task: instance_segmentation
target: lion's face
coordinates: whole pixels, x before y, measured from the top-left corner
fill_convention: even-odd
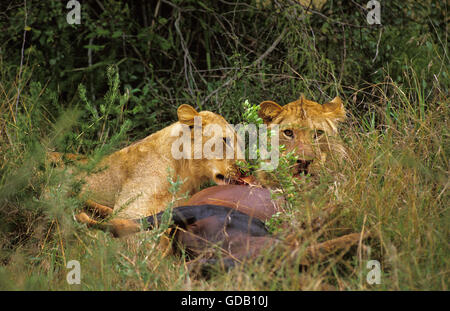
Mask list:
[[[335,153],[339,154],[343,152],[342,146],[339,143],[337,137],[337,128],[338,122],[343,121],[346,113],[341,100],[338,96],[330,102],[321,105],[312,101],[301,98],[284,106],[281,106],[272,101],[265,101],[260,104],[259,115],[270,128],[275,124],[279,126],[279,143],[286,146],[285,152],[294,151],[298,158],[296,167],[294,169],[294,176],[303,173],[311,173],[321,162],[325,162],[328,155]]]
[[[236,178],[239,174],[235,162],[240,151],[237,141],[237,136],[235,131],[231,125],[221,116],[209,111],[204,111],[198,112],[192,107],[188,105],[181,105],[178,109],[179,123],[189,126],[191,142],[191,160],[190,164],[196,172],[220,185],[228,183],[230,179]],[[202,137],[201,144],[199,138],[200,134]],[[199,135],[196,140],[195,135]]]

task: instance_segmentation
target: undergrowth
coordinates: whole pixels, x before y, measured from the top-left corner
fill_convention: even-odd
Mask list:
[[[447,8],[436,1],[428,1],[429,7],[410,1],[389,3],[391,10],[384,10],[386,26],[371,28],[365,24],[364,10],[358,7],[357,14],[340,1],[327,1],[320,14],[308,11],[300,4],[278,1],[271,7],[235,4],[235,18],[230,17],[230,4],[221,3],[217,10],[190,0],[183,4],[165,0],[159,16],[142,28],[137,21],[129,22],[136,7],[108,1],[97,19],[82,25],[88,42],[72,40],[79,35],[58,19],[59,37],[55,30],[39,29],[35,24],[47,14],[49,22],[59,14],[60,4],[53,4],[49,12],[28,7],[29,40],[20,62],[24,11],[21,5],[10,8],[10,19],[4,24],[9,36],[0,52],[0,289],[41,290],[311,290],[331,288],[342,290],[448,290],[449,266],[449,108],[448,89],[449,85],[447,33],[441,19]],[[117,240],[107,233],[88,229],[74,220],[74,214],[83,204],[73,193],[80,187],[71,170],[56,169],[45,159],[48,151],[81,153],[88,156],[88,164],[75,169],[88,174],[102,157],[173,122],[177,106],[184,102],[222,114],[232,124],[251,119],[257,123],[253,106],[269,98],[285,105],[301,95],[322,103],[338,94],[344,101],[349,117],[339,130],[346,152],[343,162],[328,162],[317,175],[293,179],[288,173],[290,157],[280,159],[280,169],[275,175],[288,202],[286,213],[279,214],[267,224],[289,246],[275,248],[255,261],[225,272],[218,267],[210,279],[198,278],[190,273],[183,256],[172,256],[164,245],[163,229],[145,232]],[[307,245],[328,240],[351,232],[370,233],[370,237],[352,250],[312,264],[306,271],[298,268]],[[93,50],[93,63],[85,67],[76,67],[79,56],[67,42],[86,45],[83,51]],[[369,285],[366,281],[368,259],[381,262],[381,284]],[[78,260],[81,265],[81,285],[69,285],[66,280],[69,260]],[[115,12],[124,12],[113,26],[103,22]],[[313,229],[317,218],[325,219],[319,231]],[[129,24],[130,37],[119,28]],[[188,30],[184,36],[177,31],[180,27]],[[58,50],[48,46],[53,42],[62,48]],[[98,10],[90,4],[88,12]],[[395,13],[404,18],[398,22]]]

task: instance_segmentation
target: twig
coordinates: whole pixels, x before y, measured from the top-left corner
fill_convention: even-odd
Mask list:
[[[91,68],[92,66],[92,50],[93,38],[90,38],[89,40],[88,57],[88,68]],[[90,89],[92,96],[92,101],[94,104],[95,100],[95,95],[93,81],[92,75],[93,75],[91,71],[90,76],[91,74]]]
[[[20,83],[22,70],[23,66],[24,52],[25,43],[26,39],[27,25],[27,13],[26,0],[24,0],[24,10],[25,14],[24,29],[23,39],[21,51],[21,58],[19,71],[18,78],[18,91],[16,103],[15,108],[15,116],[13,117],[16,117],[17,113],[18,105],[20,97]]]
[[[197,84],[196,86],[195,80],[192,73],[192,67],[196,65],[194,65],[189,52],[179,27],[179,22],[181,18],[181,10],[178,10],[178,15],[176,20],[174,24],[175,26],[176,31],[180,38],[180,42],[183,50],[184,52],[184,65],[185,77],[188,87],[189,91],[192,96],[194,96],[194,93],[191,86],[191,80],[197,90]]]
[[[102,10],[103,11],[105,11],[105,7],[103,5],[101,1],[97,0],[96,1],[96,2]]]
[[[367,218],[367,214],[364,215],[363,223],[359,240],[358,245],[358,249],[357,249],[360,266],[362,265],[362,242],[364,235],[364,229]],[[359,271],[362,271],[362,267],[360,267],[361,270]]]
[[[248,69],[249,68],[257,65],[273,51],[282,39],[286,33],[287,29],[288,28],[284,28],[282,32],[268,49],[253,63],[252,64],[245,67],[244,68],[244,69]]]
[[[233,77],[228,80],[223,84],[217,88],[206,97],[202,102],[202,104],[206,103],[208,100],[223,88],[227,86],[235,80],[237,75],[235,73],[234,77]]]
[[[344,74],[345,67],[346,53],[346,45],[345,30],[344,26],[342,26],[343,42],[343,52],[342,59],[341,70],[339,78],[339,82],[338,85],[341,85],[342,78]]]
[[[161,5],[161,1],[159,0],[158,0],[154,13],[154,14],[151,26],[153,30],[153,27],[155,24],[156,19],[159,13],[160,5]]]
[[[268,49],[256,60],[253,63],[242,68],[244,70],[256,66],[262,62],[276,47],[282,39],[286,33],[287,29],[285,27],[282,32],[276,39]],[[223,88],[227,86],[233,82],[236,79],[237,75],[236,73],[232,78],[229,79],[223,84],[217,88],[206,97],[202,102],[203,105],[206,102],[213,96]]]
[[[375,61],[378,55],[379,50],[379,46],[381,39],[382,31],[383,33],[383,28],[380,28],[379,38],[377,44],[376,49],[376,53],[373,59],[372,60],[372,64]]]
[[[148,27],[147,12],[145,2],[144,0],[142,3],[141,1],[141,5],[143,18],[144,27],[146,28]]]

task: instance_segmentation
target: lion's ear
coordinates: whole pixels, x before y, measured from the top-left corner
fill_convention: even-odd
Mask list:
[[[324,112],[329,115],[338,121],[341,121],[345,119],[346,113],[343,103],[340,97],[335,97],[333,100],[323,105]]]
[[[264,123],[269,123],[275,118],[279,115],[283,108],[279,105],[276,103],[272,101],[265,101],[261,103],[260,104],[260,108],[258,112],[258,116],[263,119]]]
[[[177,111],[178,119],[181,123],[191,126],[192,125],[194,125],[194,117],[198,116],[199,114],[193,107],[187,104],[181,104],[183,105],[179,106]]]

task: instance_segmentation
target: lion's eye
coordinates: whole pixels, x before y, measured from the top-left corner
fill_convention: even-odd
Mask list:
[[[324,133],[324,131],[322,130],[317,130],[319,129],[315,130],[314,135],[314,139],[319,139]]]
[[[292,130],[288,129],[287,129],[283,131],[284,135],[286,135],[288,137],[293,137],[294,134]]]

